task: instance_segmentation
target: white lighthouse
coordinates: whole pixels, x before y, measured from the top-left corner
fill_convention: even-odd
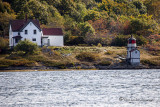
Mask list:
[[[136,41],[136,39],[131,36],[128,40],[127,51],[127,58],[126,58],[128,63],[132,65],[139,65],[140,63],[140,52],[137,48]]]

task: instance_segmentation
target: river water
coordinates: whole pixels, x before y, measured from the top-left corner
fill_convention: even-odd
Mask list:
[[[89,70],[85,71],[44,71],[22,72],[0,72],[0,107],[70,107],[68,106],[75,107],[160,107],[160,70]]]

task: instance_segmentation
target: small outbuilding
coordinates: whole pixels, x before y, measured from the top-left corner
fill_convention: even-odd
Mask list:
[[[42,45],[45,46],[64,46],[64,38],[63,33],[61,28],[43,28],[42,31],[43,32],[42,39]]]

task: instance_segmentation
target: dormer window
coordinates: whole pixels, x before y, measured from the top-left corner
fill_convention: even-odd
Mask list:
[[[28,30],[25,30],[25,34],[28,34]]]
[[[35,29],[33,32],[35,35],[37,33]]]

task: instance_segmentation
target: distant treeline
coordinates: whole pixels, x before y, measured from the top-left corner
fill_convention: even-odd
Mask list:
[[[41,27],[59,27],[63,28],[65,37],[65,45],[95,45],[100,44],[104,46],[109,45],[116,45],[121,46],[126,45],[126,40],[131,34],[139,40],[138,44],[141,45],[156,43],[150,40],[153,40],[148,38],[155,37],[152,35],[157,35],[160,33],[160,0],[4,0],[0,0],[0,35],[3,36],[8,35],[8,30],[9,20],[16,19],[24,19],[26,15],[31,19],[37,19],[41,22]],[[157,37],[160,38],[158,35]],[[160,41],[155,41],[158,42]]]

